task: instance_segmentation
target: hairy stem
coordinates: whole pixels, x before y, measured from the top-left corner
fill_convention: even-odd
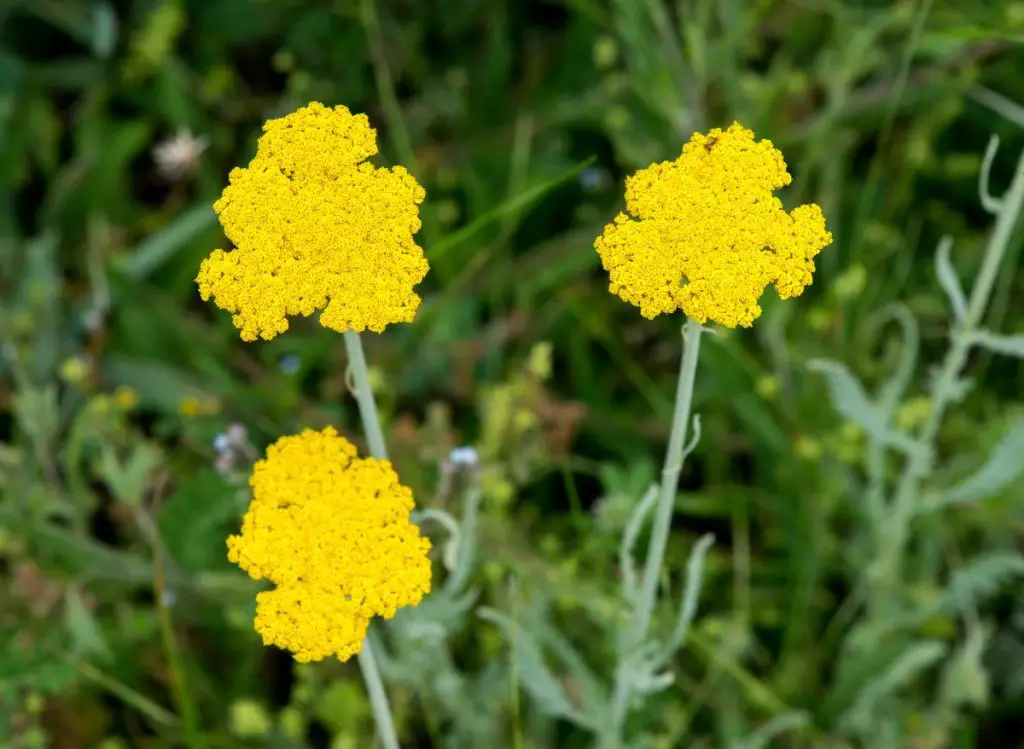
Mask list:
[[[641,591],[631,626],[634,646],[639,645],[646,637],[657,598],[658,585],[668,540],[680,473],[683,467],[685,442],[690,420],[694,385],[698,358],[701,329],[699,325],[688,320],[683,329],[684,348],[681,361],[669,442],[665,457],[655,514],[643,575]]]
[[[666,452],[648,550],[642,577],[642,585],[635,607],[616,674],[611,717],[611,731],[602,738],[602,746],[619,747],[632,693],[629,665],[624,660],[631,657],[647,638],[658,595],[658,587],[668,541],[680,474],[684,463],[687,430],[689,426],[702,327],[688,319],[682,330],[684,347],[681,360],[668,447]]]
[[[892,510],[892,534],[882,546],[879,573],[886,587],[894,585],[900,580],[903,553],[908,539],[913,512],[921,481],[928,476],[933,458],[934,443],[946,411],[954,401],[961,373],[966,365],[973,335],[980,327],[991,298],[993,289],[1024,202],[1024,154],[1018,162],[1010,188],[1003,198],[995,226],[986,246],[980,271],[973,285],[963,321],[952,333],[950,347],[934,381],[930,413],[917,439],[923,448],[907,459],[898,484]],[[876,605],[876,615],[885,615]]]
[[[343,336],[349,362],[349,366],[364,433],[372,456],[380,460],[387,460],[387,452],[379,417],[369,379],[364,352],[359,334],[348,330]],[[366,686],[379,736],[384,749],[400,749],[389,703],[370,640],[366,637],[357,658]]]

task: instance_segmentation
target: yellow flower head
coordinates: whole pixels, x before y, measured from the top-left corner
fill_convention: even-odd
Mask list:
[[[339,332],[371,330],[380,333],[388,324],[412,321],[421,299],[412,289],[427,275],[428,263],[412,236],[421,226],[417,210],[426,193],[403,167],[377,168],[364,160],[377,153],[376,134],[364,114],[352,115],[344,105],[330,109],[315,102],[285,117],[265,122],[255,157],[248,166],[231,171],[228,186],[214,206],[227,237],[238,247],[230,252],[216,250],[202,263],[197,281],[203,301],[213,297],[218,306],[230,312],[243,340],[271,339],[288,328],[287,315],[308,315],[321,308],[320,324]]]
[[[266,579],[277,585],[274,590],[258,593],[255,626],[265,643],[291,650],[298,661],[307,662],[334,655],[344,661],[360,651],[371,616],[393,617],[399,607],[418,604],[431,587],[430,542],[408,518],[414,505],[411,489],[401,485],[389,461],[358,458],[355,447],[330,427],[319,432],[308,429],[298,435],[283,437],[268,448],[266,458],[255,465],[250,483],[254,495],[238,536],[228,537],[228,558],[256,579]]]
[[[594,244],[610,277],[610,291],[640,308],[642,316],[650,318],[679,309],[699,324],[710,319],[729,327],[750,326],[762,311],[757,301],[768,284],[774,283],[782,299],[797,296],[812,282],[813,258],[831,242],[820,207],[813,204],[801,206],[787,214],[771,192],[792,182],[782,155],[769,140],[755,142],[753,133],[735,123],[725,131],[714,129],[707,135],[695,132],[678,159],[642,169],[626,180],[626,199],[628,214],[620,213]]]

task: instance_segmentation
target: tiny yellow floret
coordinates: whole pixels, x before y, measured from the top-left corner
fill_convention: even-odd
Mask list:
[[[735,123],[726,130],[713,129],[706,135],[695,132],[676,161],[654,164],[626,179],[627,213],[620,213],[594,244],[610,277],[610,291],[636,306],[647,319],[681,310],[696,323],[714,321],[729,327],[749,327],[762,312],[758,300],[768,284],[774,284],[783,299],[797,296],[811,283],[815,256],[832,241],[819,205],[801,205],[788,214],[772,192],[792,182],[781,153],[767,140],[755,141],[753,132]]]
[[[335,331],[383,331],[388,324],[412,321],[421,300],[412,288],[425,277],[429,265],[413,237],[421,225],[417,209],[426,193],[404,167],[378,168],[364,160],[377,153],[376,133],[363,113],[354,115],[344,106],[329,108],[314,102],[287,116],[265,122],[255,157],[247,167],[231,170],[228,186],[214,206],[226,235],[238,248],[231,251],[215,250],[202,264],[196,280],[202,297],[231,313],[243,340],[271,339],[288,329],[287,317],[321,310],[320,324]]]
[[[272,581],[277,588],[258,594],[255,627],[265,642],[291,651],[299,662],[317,661],[333,655],[343,661],[360,652],[372,616],[393,617],[399,607],[417,605],[431,587],[430,542],[409,519],[414,503],[411,490],[401,484],[389,461],[357,458],[356,448],[330,427],[318,432],[308,429],[298,435],[283,437],[268,448],[266,458],[255,464],[250,483],[254,495],[242,523],[241,534],[228,537],[228,558],[254,578]]]

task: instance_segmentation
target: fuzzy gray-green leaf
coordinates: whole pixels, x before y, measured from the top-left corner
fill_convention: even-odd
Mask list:
[[[1014,421],[990,454],[987,461],[973,474],[944,492],[924,509],[938,509],[946,506],[967,504],[990,497],[1008,487],[1024,475],[1024,462],[1021,458],[1024,454],[1024,416]]]

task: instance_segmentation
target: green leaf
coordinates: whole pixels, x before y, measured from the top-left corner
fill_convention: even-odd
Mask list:
[[[592,730],[596,728],[595,722],[575,708],[569,700],[560,681],[547,666],[536,638],[508,616],[492,608],[483,607],[478,610],[479,617],[494,624],[503,631],[512,650],[516,673],[524,688],[534,699],[537,709],[550,716],[564,718],[585,729]]]
[[[152,472],[159,466],[163,458],[161,451],[153,445],[145,442],[140,442],[134,447],[129,458],[123,462],[117,458],[116,451],[109,443],[104,443],[101,448],[100,465],[100,474],[108,484],[119,500],[133,507],[140,506]]]
[[[810,716],[802,711],[790,711],[774,717],[770,719],[745,739],[741,741],[737,749],[763,749],[774,739],[784,733],[796,730],[810,724]]]
[[[104,2],[95,6],[92,11],[93,31],[91,42],[94,54],[101,59],[108,59],[116,46],[118,29],[118,19],[114,10],[109,3]]]
[[[211,228],[216,222],[216,215],[210,206],[204,204],[195,207],[178,216],[165,228],[149,237],[138,245],[133,252],[127,254],[121,270],[127,277],[136,281],[143,280],[152,274],[158,267],[167,262],[205,231]]]
[[[1024,417],[1020,417],[1012,423],[990,454],[988,460],[973,474],[954,486],[942,492],[934,499],[923,505],[921,511],[932,511],[954,505],[969,504],[992,496],[1014,484],[1024,473]]]
[[[820,372],[826,376],[830,398],[833,406],[842,416],[861,427],[878,444],[895,448],[907,453],[914,452],[917,448],[916,443],[905,433],[890,429],[888,425],[892,413],[886,414],[880,406],[869,399],[861,384],[845,365],[831,360],[816,359],[808,362],[807,366],[812,371]]]
[[[86,606],[76,586],[71,586],[66,590],[64,618],[66,626],[71,638],[71,649],[73,654],[88,660],[94,659],[103,662],[110,662],[113,658],[113,652],[104,637],[101,629],[94,615]]]
[[[113,384],[130,387],[138,393],[140,402],[144,405],[158,408],[168,412],[176,412],[183,399],[191,397],[201,399],[209,397],[210,393],[197,379],[170,365],[148,359],[144,360],[114,355],[103,358],[103,375]]]
[[[936,253],[936,268],[938,279],[952,307],[954,321],[961,322],[966,316],[967,301],[956,271],[951,262],[950,254],[953,240],[947,236],[941,240]]]
[[[986,331],[978,331],[971,336],[971,342],[994,353],[1020,358],[1024,358],[1024,334],[1013,335],[1009,336],[996,334]]]
[[[955,710],[966,708],[984,709],[988,703],[990,694],[990,682],[988,673],[983,663],[983,657],[987,639],[984,631],[979,627],[974,627],[969,632],[966,640],[959,648],[944,668],[940,684],[941,703],[948,709]]]
[[[1017,103],[987,88],[976,86],[967,91],[969,96],[1019,127],[1024,128],[1024,107]]]
[[[429,248],[427,253],[429,261],[436,262],[454,248],[475,235],[485,227],[507,216],[513,215],[523,210],[559,185],[572,179],[595,161],[597,157],[590,157],[564,173],[520,193],[494,208],[465,226],[453,232]]]
[[[969,608],[975,608],[991,598],[1012,578],[1024,575],[1024,556],[1010,552],[993,552],[988,554],[978,556],[956,570],[943,591],[921,615],[921,620],[936,614],[957,614]]]
[[[190,476],[183,476],[174,494],[162,505],[157,521],[160,536],[169,554],[184,572],[191,573],[206,571],[226,564],[226,537],[238,529],[239,518],[245,509],[245,498],[238,496],[240,489],[229,485],[221,475],[212,469],[203,469]]]
[[[886,664],[860,691],[853,705],[841,715],[837,722],[837,729],[842,730],[850,730],[860,733],[870,733],[877,716],[878,706],[890,701],[899,691],[918,678],[940,660],[945,654],[947,649],[944,643],[936,641],[925,641],[912,644],[894,660]]]

